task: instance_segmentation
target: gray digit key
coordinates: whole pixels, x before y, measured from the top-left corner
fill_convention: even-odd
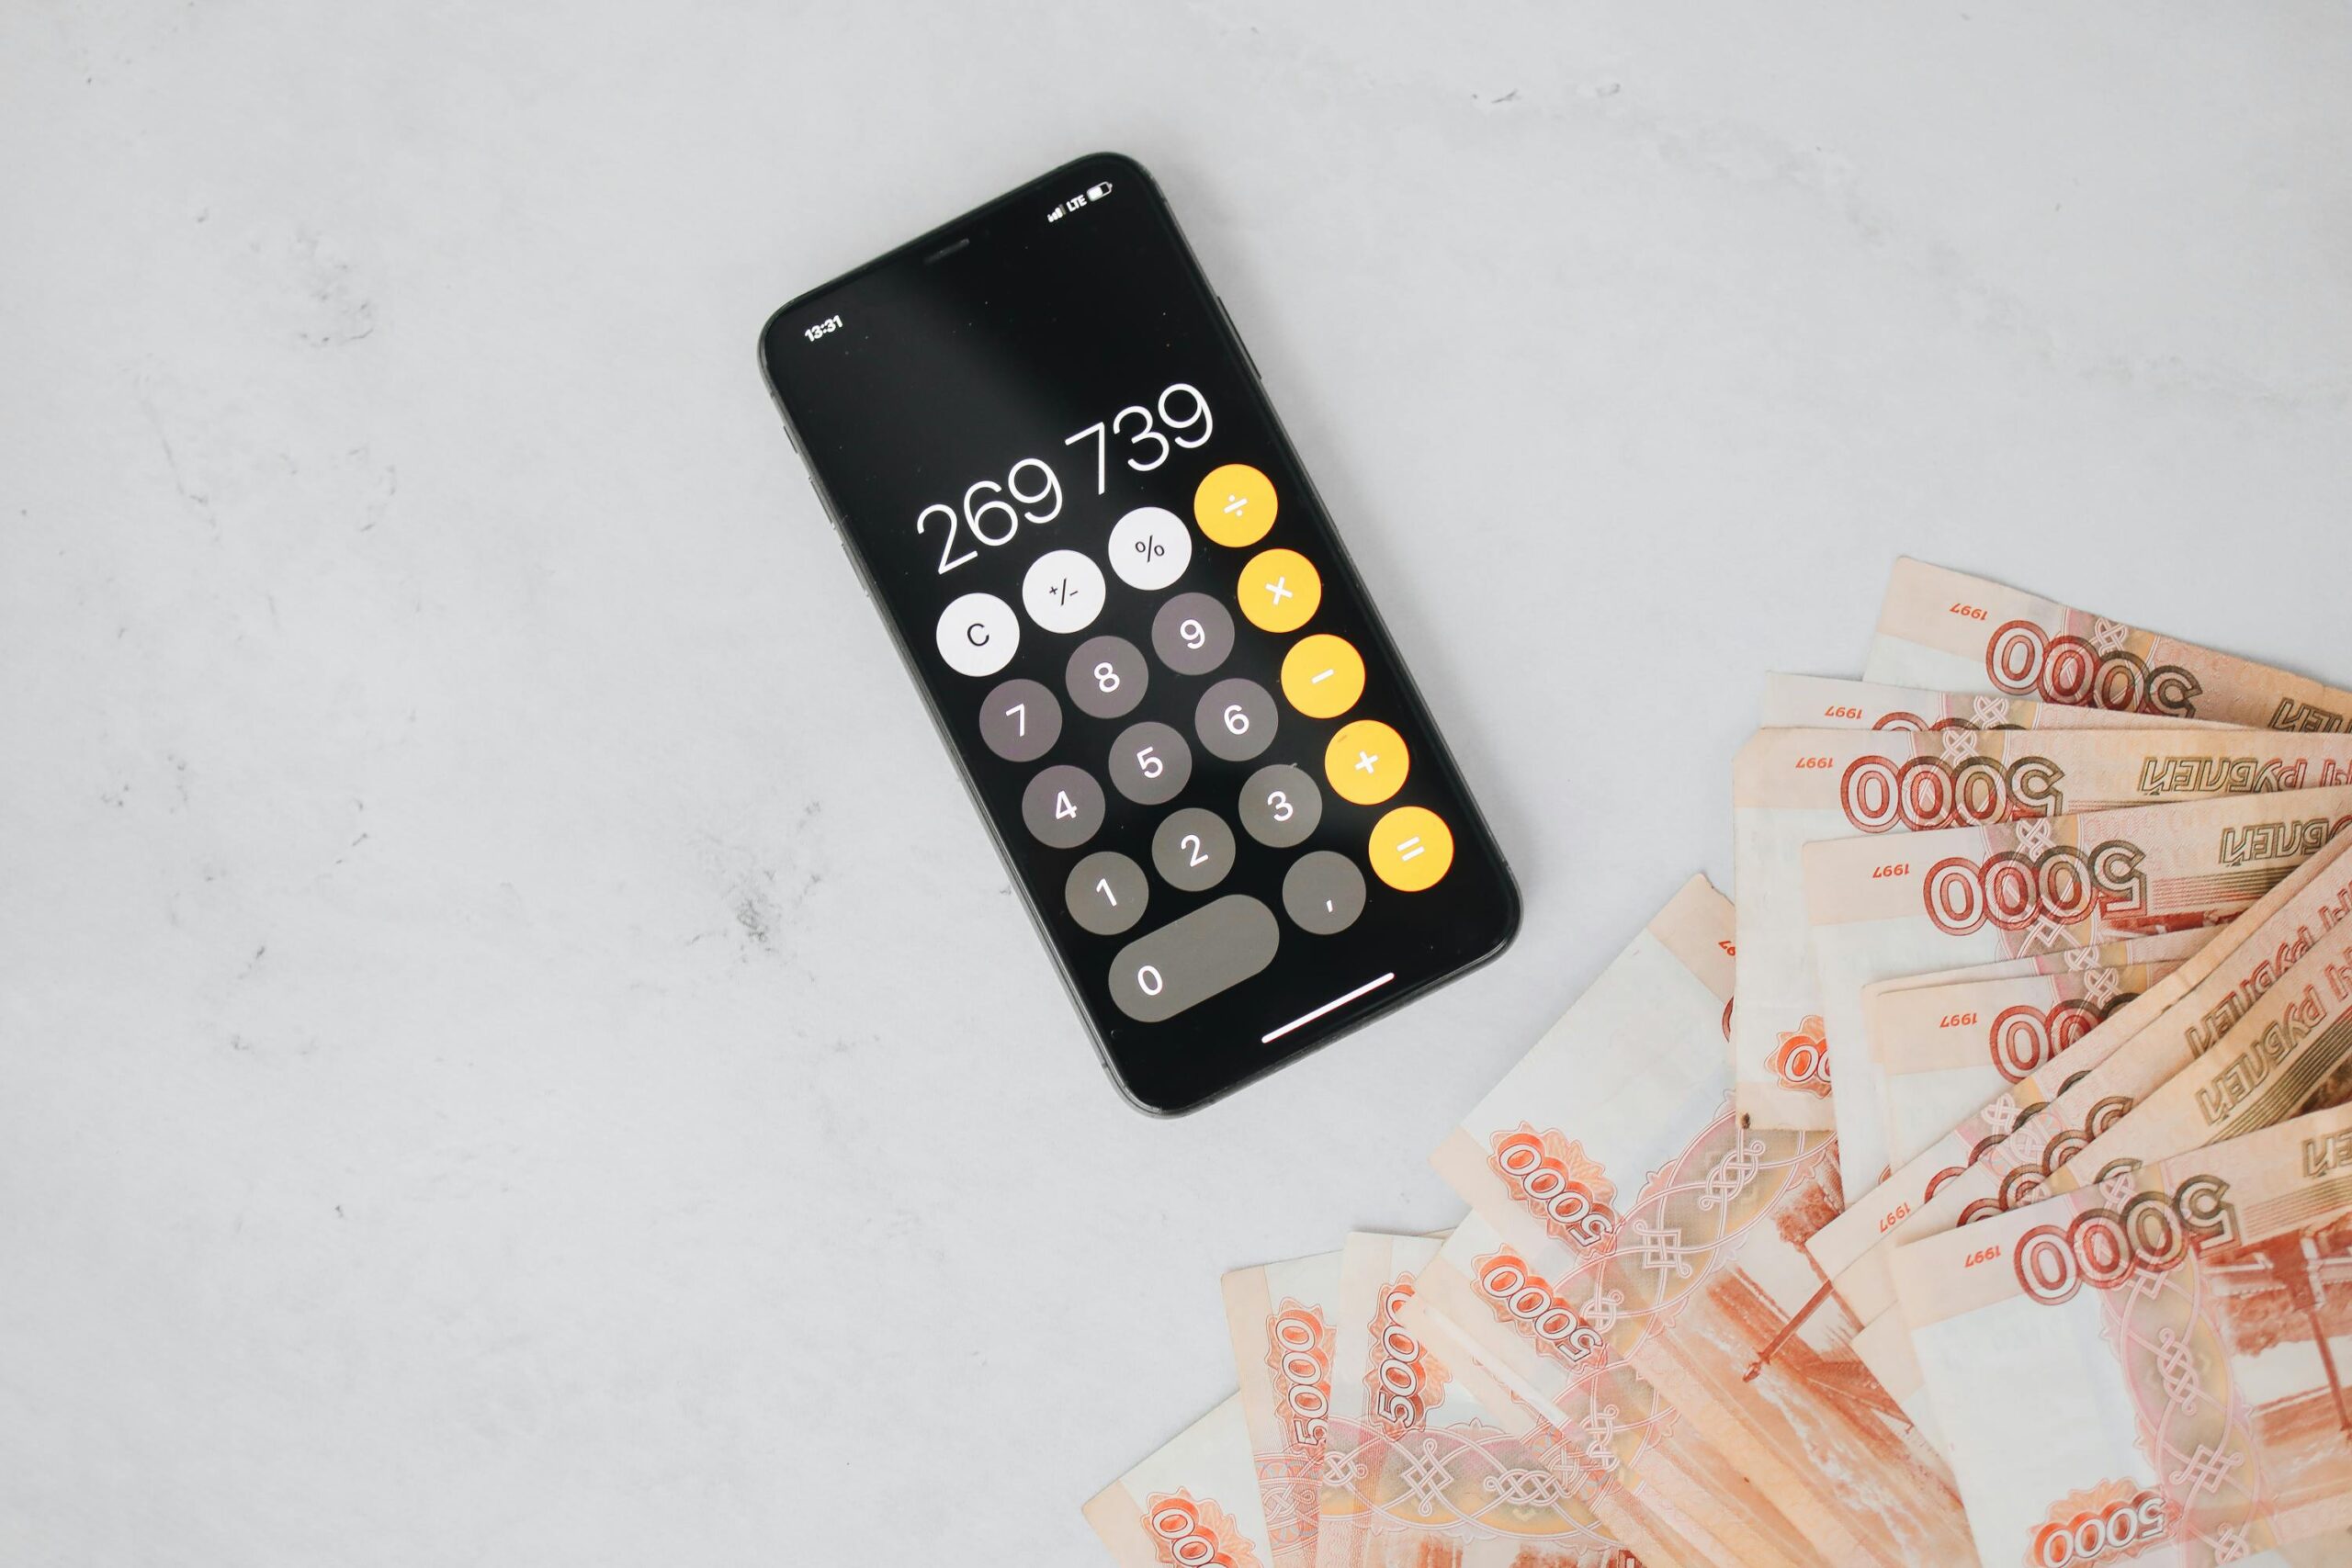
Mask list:
[[[1189,782],[1193,762],[1190,749],[1181,734],[1167,724],[1145,720],[1125,728],[1112,744],[1108,769],[1113,784],[1125,798],[1145,806],[1163,805],[1175,798]]]
[[[1246,895],[1233,893],[1125,945],[1112,962],[1108,982],[1114,1004],[1127,1017],[1142,1022],[1162,1021],[1263,971],[1273,960],[1280,942],[1279,924],[1266,904]]]
[[[1170,598],[1156,614],[1152,627],[1152,648],[1162,662],[1180,674],[1203,676],[1223,664],[1234,645],[1235,630],[1231,615],[1221,602],[1203,592],[1188,592]]]
[[[1217,682],[1204,694],[1195,709],[1195,728],[1204,747],[1215,756],[1229,761],[1248,761],[1262,753],[1274,739],[1277,713],[1272,694],[1257,682],[1237,677]]]
[[[1097,718],[1117,718],[1133,710],[1145,694],[1148,675],[1144,657],[1135,645],[1124,638],[1107,635],[1088,638],[1072,652],[1066,670],[1066,685],[1075,705],[1083,712]]]
[[[1152,862],[1161,877],[1178,889],[1188,892],[1202,892],[1220,883],[1231,869],[1235,861],[1236,841],[1231,829],[1214,812],[1193,807],[1171,813],[1156,829],[1152,842]]]
[[[1361,868],[1341,854],[1329,851],[1317,851],[1301,857],[1285,874],[1282,893],[1285,911],[1297,925],[1314,935],[1331,935],[1348,929],[1361,914],[1365,903],[1366,884]]]
[[[1088,854],[1074,866],[1066,882],[1065,901],[1071,917],[1083,929],[1097,935],[1111,936],[1125,932],[1140,919],[1148,905],[1148,884],[1143,870],[1130,856],[1105,850]]]
[[[1032,761],[1046,753],[1057,739],[1063,724],[1060,704],[1048,688],[1033,679],[1011,679],[997,685],[985,699],[978,717],[982,739],[995,754],[1012,762]]]
[[[1242,826],[1254,840],[1272,848],[1290,848],[1306,840],[1319,822],[1322,805],[1319,788],[1304,770],[1283,762],[1260,767],[1242,786],[1238,809]]]
[[[1102,825],[1106,803],[1100,784],[1090,773],[1075,766],[1061,763],[1038,772],[1023,793],[1022,812],[1025,826],[1039,841],[1057,849],[1074,848],[1089,840]]]

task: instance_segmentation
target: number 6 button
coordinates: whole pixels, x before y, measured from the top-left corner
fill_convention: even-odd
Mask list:
[[[1249,761],[1262,753],[1275,738],[1276,711],[1272,698],[1262,685],[1243,678],[1234,677],[1217,682],[1207,689],[1195,706],[1195,728],[1204,748],[1219,759],[1230,761]]]

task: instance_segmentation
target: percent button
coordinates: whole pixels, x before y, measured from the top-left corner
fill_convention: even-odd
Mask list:
[[[1160,507],[1142,507],[1128,512],[1114,525],[1109,536],[1109,557],[1114,571],[1123,582],[1139,590],[1156,592],[1175,583],[1182,575],[1193,555],[1193,533],[1177,514]]]

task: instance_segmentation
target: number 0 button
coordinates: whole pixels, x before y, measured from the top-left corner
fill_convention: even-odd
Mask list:
[[[1148,672],[1140,650],[1124,637],[1099,635],[1081,643],[1069,658],[1066,671],[1066,684],[1074,704],[1083,712],[1097,718],[1116,718],[1132,711],[1144,697]]]
[[[1280,944],[1280,930],[1272,913],[1260,899],[1231,893],[1126,944],[1113,960],[1107,980],[1114,1003],[1125,1015],[1140,1022],[1157,1022],[1171,1017],[1263,971],[1272,962]]]
[[[1352,804],[1369,806],[1387,801],[1404,785],[1409,768],[1409,757],[1403,738],[1391,727],[1377,720],[1361,719],[1340,728],[1328,745],[1325,761],[1326,775],[1336,794]]]
[[[1278,634],[1296,630],[1313,617],[1320,603],[1320,574],[1306,558],[1293,550],[1278,548],[1260,552],[1245,565],[1238,583],[1237,597],[1246,617],[1261,629]]]
[[[1145,806],[1161,805],[1177,797],[1189,781],[1193,762],[1189,748],[1179,732],[1162,722],[1144,721],[1126,728],[1113,743],[1108,767],[1114,786],[1127,799]]]
[[[1024,824],[1035,839],[1052,848],[1072,849],[1089,840],[1099,829],[1104,818],[1105,802],[1100,784],[1081,768],[1065,764],[1048,767],[1035,776],[1023,792],[1022,808]]]
[[[1236,677],[1216,682],[1200,697],[1195,713],[1196,730],[1204,746],[1211,754],[1228,761],[1250,761],[1263,752],[1275,738],[1276,708],[1270,693],[1256,682]]]
[[[1132,858],[1115,852],[1091,852],[1078,863],[1066,880],[1065,903],[1074,921],[1091,933],[1106,936],[1121,934],[1137,923],[1147,908],[1148,889],[1145,873]]]
[[[1001,682],[985,698],[978,719],[982,739],[993,753],[1009,761],[1028,762],[1046,754],[1058,738],[1063,724],[1060,704],[1047,687],[1033,680],[1018,678]]]

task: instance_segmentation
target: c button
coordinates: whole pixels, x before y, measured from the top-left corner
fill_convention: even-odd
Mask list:
[[[1020,623],[1010,604],[995,594],[970,592],[954,600],[943,612],[935,630],[936,646],[944,661],[952,669],[967,676],[978,677],[995,674],[1013,659],[1020,641]]]

